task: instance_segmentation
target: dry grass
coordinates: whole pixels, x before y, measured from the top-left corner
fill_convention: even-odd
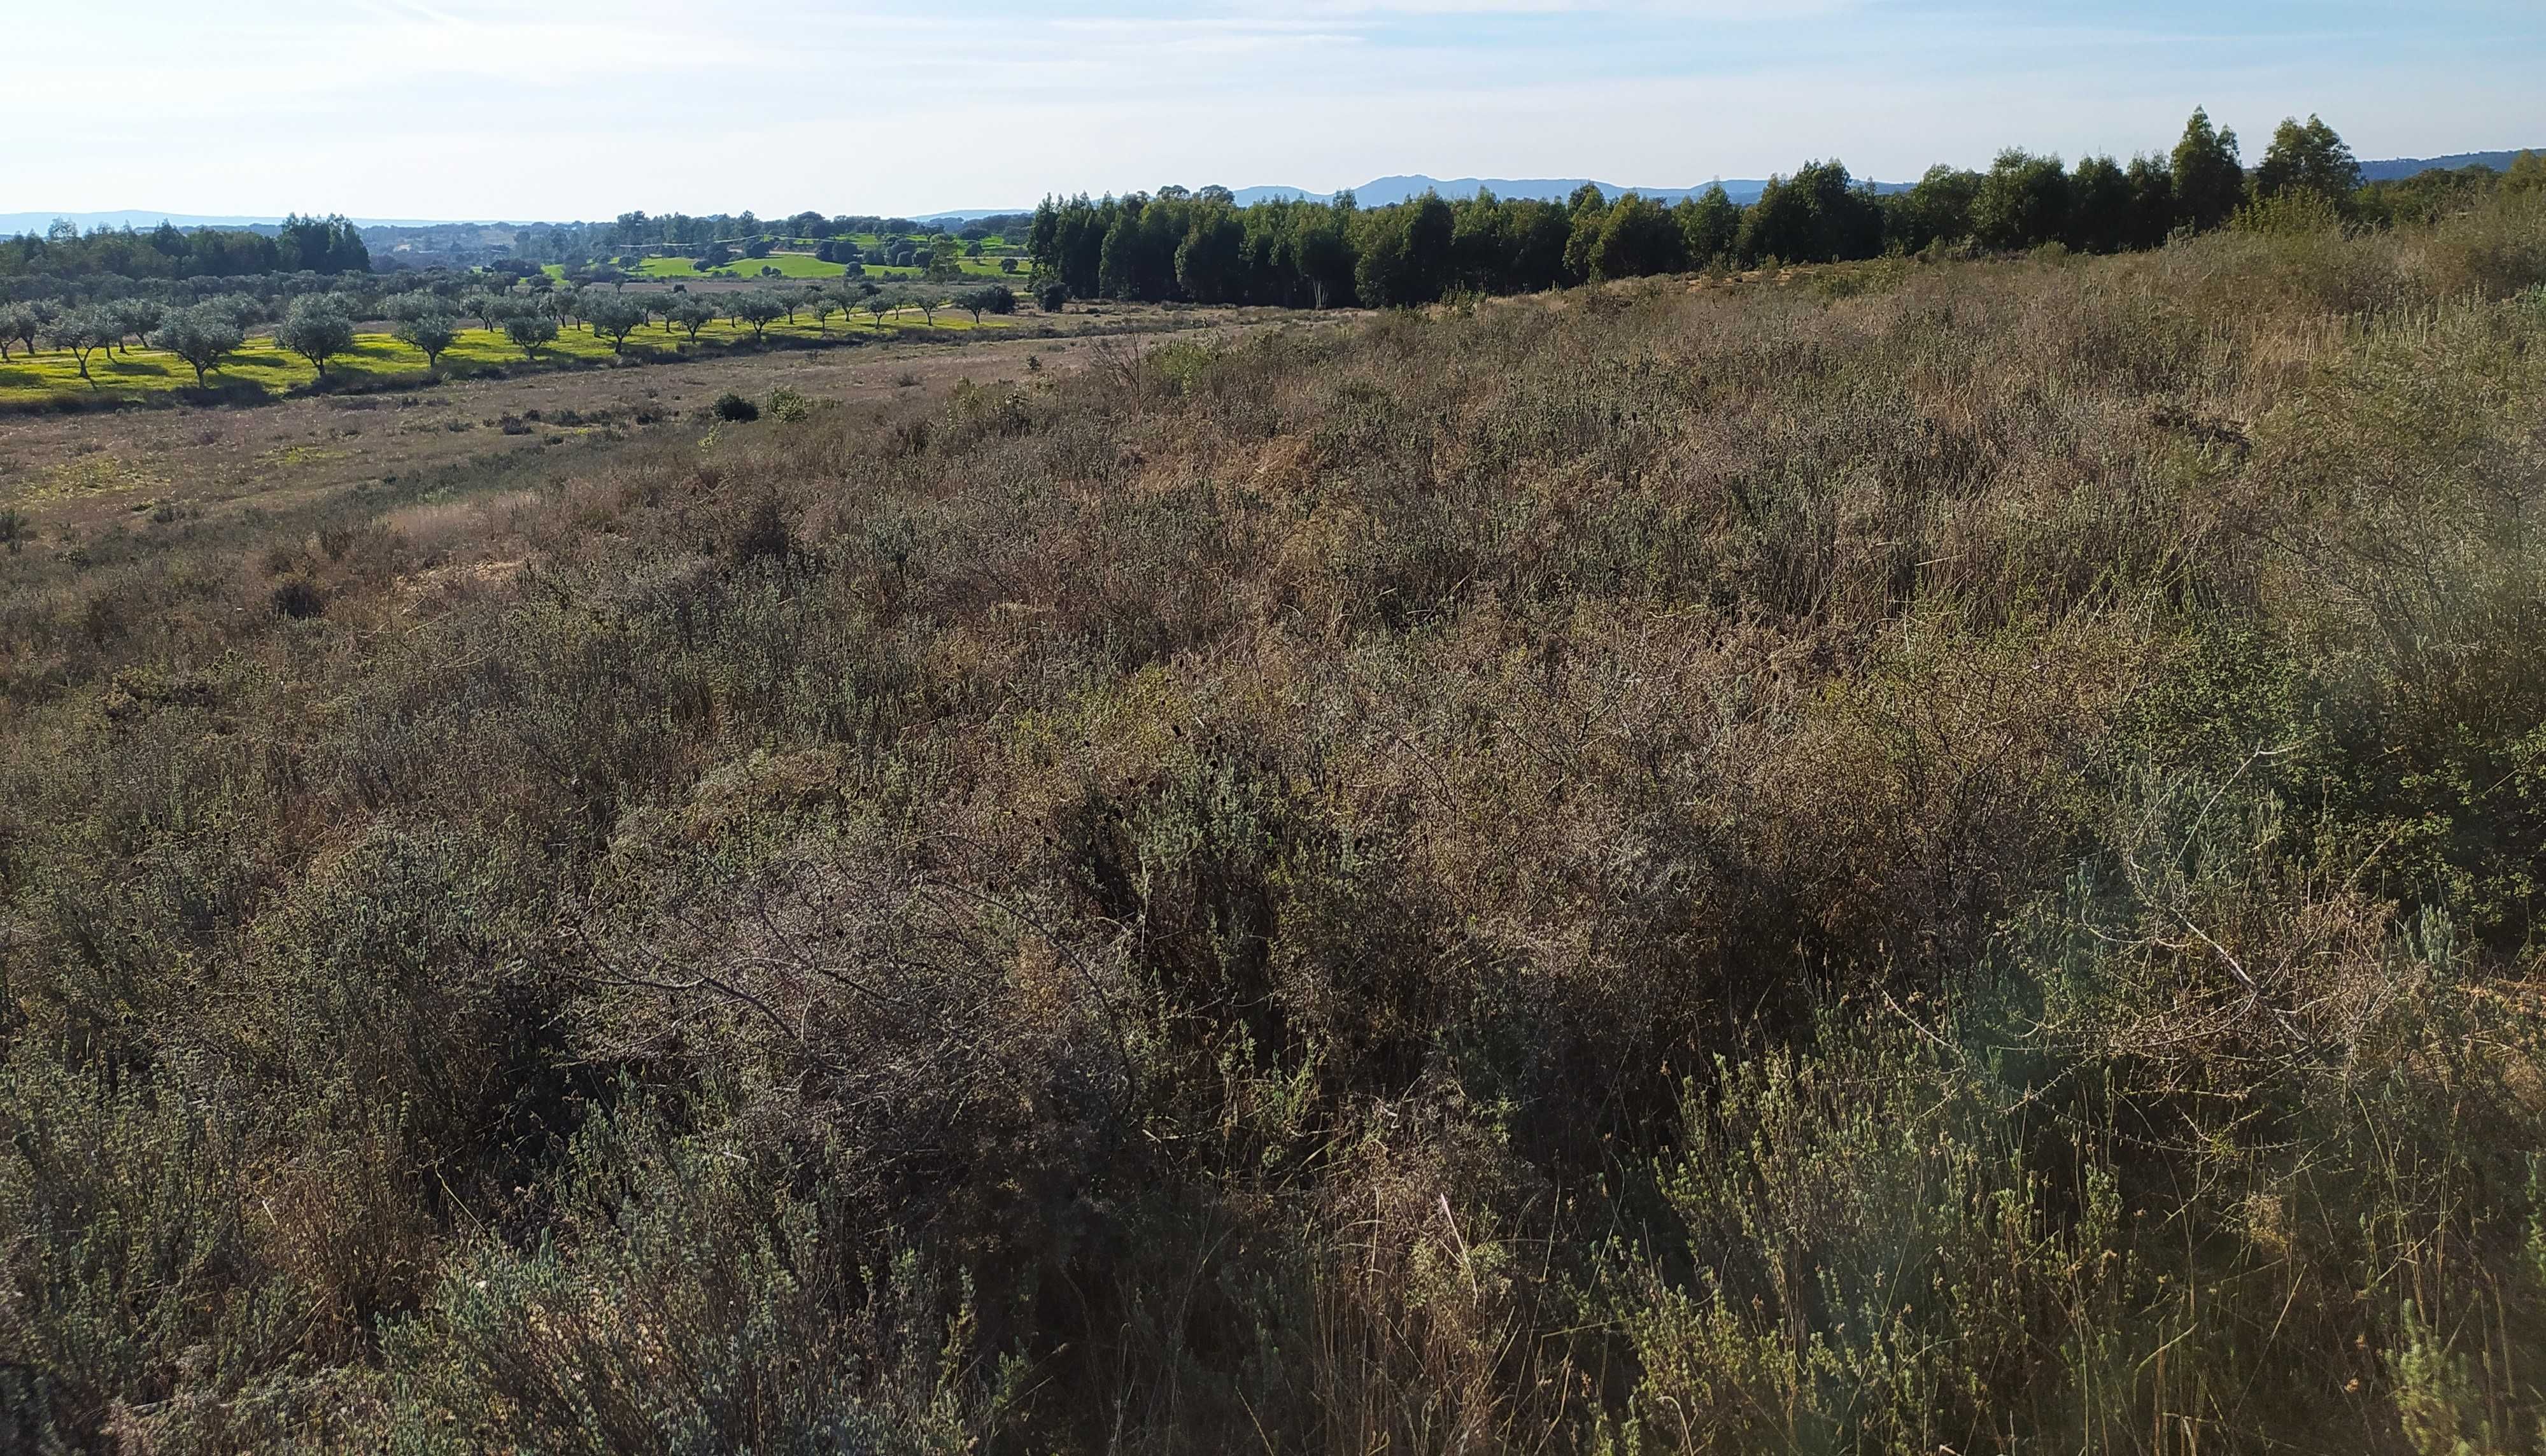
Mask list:
[[[2216,238],[2139,258],[1645,285],[1414,316],[1088,346],[1046,368],[902,388],[879,371],[795,421],[692,418],[456,468],[436,482],[238,498],[227,517],[40,539],[4,567],[0,967],[0,1381],[26,1439],[500,1450],[2533,1450],[2546,1306],[2530,1152],[2546,1144],[2534,933],[2546,833],[2546,657],[2529,632],[2546,580],[2529,518],[2546,364],[2527,218],[2504,215],[2425,237]]]

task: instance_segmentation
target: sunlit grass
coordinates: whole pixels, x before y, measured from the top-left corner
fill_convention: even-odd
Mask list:
[[[102,350],[90,356],[88,381],[81,378],[74,355],[59,349],[32,356],[19,352],[0,369],[0,405],[40,402],[57,395],[137,396],[195,386],[194,370],[172,354],[137,348],[112,358]],[[438,361],[444,375],[467,375],[489,369],[599,362],[613,357],[611,342],[579,326],[567,328],[531,357],[499,331],[466,328]],[[818,324],[808,310],[791,324],[783,319],[766,330],[770,343],[962,333],[976,328],[970,315],[952,307],[938,309],[933,327],[918,308],[897,309],[879,321],[863,310]],[[275,394],[312,385],[318,373],[306,360],[276,347],[271,337],[258,337],[209,374],[207,382],[214,389],[248,384]],[[627,340],[626,357],[646,360],[718,353],[753,346],[752,330],[721,319],[703,328],[694,345],[686,331],[651,322]],[[378,380],[424,375],[428,365],[423,352],[387,333],[362,333],[351,353],[328,362],[329,377]],[[1013,326],[1013,320],[985,317],[977,327],[992,330]]]

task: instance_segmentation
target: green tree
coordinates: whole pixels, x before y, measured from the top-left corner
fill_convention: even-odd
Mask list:
[[[2000,153],[1990,171],[1984,175],[1972,205],[1973,237],[1984,246],[2006,251],[2021,251],[2066,237],[2069,228],[2071,196],[2070,180],[2060,160],[2010,148]]]
[[[111,348],[121,348],[124,339],[128,338],[146,345],[148,336],[160,327],[166,311],[160,304],[145,300],[126,300],[107,306],[119,329],[119,337]]]
[[[2546,154],[2533,150],[2523,150],[2513,161],[2501,183],[2504,193],[2514,195],[2546,195]]]
[[[326,378],[328,361],[353,349],[356,335],[352,319],[333,296],[309,296],[295,301],[276,331],[276,340],[282,347],[309,361],[322,381]]]
[[[2122,167],[2109,156],[2089,156],[2079,162],[2070,179],[2070,219],[2067,236],[2071,246],[2093,252],[2116,252],[2130,246],[2134,205],[2133,186]]]
[[[556,339],[559,331],[557,321],[544,311],[522,310],[504,320],[504,331],[508,339],[523,351],[527,360],[537,360],[539,348]]]
[[[690,296],[682,296],[664,309],[664,315],[667,328],[676,326],[686,331],[690,343],[695,345],[703,328],[717,317],[714,308],[703,300]]]
[[[587,300],[583,307],[585,320],[598,336],[607,338],[613,343],[614,355],[623,355],[630,336],[647,322],[651,311],[641,300],[618,295],[604,295]]]
[[[2243,203],[2247,186],[2234,129],[2214,129],[2205,110],[2195,109],[2172,154],[2171,165],[2177,223],[2202,231],[2224,224]]]
[[[1605,211],[1587,262],[1591,281],[1604,281],[1677,272],[1685,268],[1688,256],[1685,238],[1677,222],[1658,205],[1631,191]]]
[[[150,339],[151,346],[175,355],[196,371],[199,388],[205,385],[207,372],[217,367],[224,358],[244,345],[244,329],[226,310],[207,304],[171,312]]]
[[[457,318],[447,312],[430,312],[398,319],[394,327],[395,336],[426,354],[429,370],[438,367],[438,358],[456,341],[459,330]]]
[[[1696,198],[1683,203],[1675,212],[1681,229],[1685,253],[1691,266],[1709,266],[1732,255],[1739,239],[1741,211],[1720,184],[1711,185]]]
[[[2125,173],[2131,194],[2126,245],[2135,248],[2154,248],[2163,244],[2172,229],[2179,211],[2170,164],[2163,157],[2135,156]]]
[[[93,390],[98,386],[88,368],[90,356],[110,343],[118,336],[119,323],[108,312],[94,305],[65,310],[45,325],[45,333],[54,346],[72,353],[75,357],[80,378],[90,384]]]
[[[1888,201],[1886,214],[1887,241],[1906,253],[1917,253],[1937,243],[1957,244],[1972,237],[1972,209],[1983,180],[1981,173],[1939,164],[1930,168],[1910,190]]]
[[[884,319],[900,306],[900,296],[898,290],[879,290],[864,297],[862,305],[871,317],[871,328],[881,331]]]
[[[1745,264],[1773,258],[1789,262],[1825,262],[1872,257],[1881,252],[1884,218],[1881,204],[1869,192],[1857,186],[1843,163],[1833,159],[1809,163],[1790,178],[1771,177],[1759,200],[1745,214],[1738,250]]]
[[[984,312],[1005,315],[1014,313],[1017,300],[1013,291],[1003,284],[990,284],[961,291],[954,296],[952,302],[970,312],[976,328]]]
[[[756,343],[765,342],[765,329],[789,312],[786,300],[765,290],[754,290],[736,298],[731,304],[734,320],[752,329]]]
[[[2303,124],[2288,118],[2280,124],[2252,178],[2254,196],[2266,201],[2292,195],[2311,196],[2341,208],[2360,186],[2361,170],[2348,145],[2316,115]]]
[[[461,311],[477,318],[483,330],[491,332],[496,330],[500,322],[511,310],[513,305],[507,296],[488,290],[479,289],[464,295],[460,301]]]
[[[0,305],[0,361],[9,358],[9,346],[14,343],[24,344],[31,355],[35,350],[35,344],[42,326],[42,320],[31,305],[23,303]]]

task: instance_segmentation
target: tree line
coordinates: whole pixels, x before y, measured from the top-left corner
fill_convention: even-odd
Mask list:
[[[339,214],[321,218],[293,215],[270,234],[255,229],[181,229],[163,221],[156,229],[97,228],[84,235],[68,219],[58,220],[42,235],[28,233],[0,241],[0,278],[45,275],[64,277],[111,276],[134,279],[185,279],[305,272],[326,275],[371,272],[372,258],[359,229]]]
[[[1493,197],[1446,200],[1434,195],[1366,211],[1346,192],[1329,203],[1280,201],[1239,208],[1227,188],[1173,188],[1122,197],[1047,199],[1032,219],[1028,244],[1036,283],[1077,297],[1320,307],[1340,303],[1404,307],[1459,294],[1512,294],[1628,277],[1962,250],[2002,253],[2053,247],[2101,253],[2147,248],[2238,220],[2395,222],[2428,215],[2428,197],[2362,185],[2358,163],[2337,133],[2317,117],[2281,123],[2257,166],[2245,166],[2238,136],[2196,109],[2170,153],[2123,161],[2092,155],[2076,163],[2011,147],[1984,171],[1937,166],[1907,190],[1881,194],[1833,158],[1772,179],[1752,205],[1736,204],[1720,185],[1670,208],[1631,192],[1612,201],[1588,184],[1564,203]],[[2546,160],[2526,154],[2499,186],[2546,188]],[[2471,177],[2455,184],[2460,193],[2485,186]]]
[[[198,386],[244,347],[255,328],[268,324],[276,346],[305,359],[323,381],[331,362],[355,350],[358,319],[386,321],[393,336],[420,350],[433,370],[472,318],[482,330],[501,335],[533,361],[568,327],[580,327],[624,355],[635,334],[652,323],[695,344],[706,327],[721,318],[764,343],[769,326],[810,315],[827,331],[830,318],[865,312],[873,329],[902,309],[918,308],[932,328],[941,309],[967,311],[974,319],[1015,312],[1018,295],[1003,283],[949,290],[926,283],[888,287],[846,278],[827,284],[704,294],[555,286],[543,275],[536,286],[463,287],[453,280],[397,293],[343,291],[301,293],[275,302],[246,294],[217,295],[175,306],[138,297],[63,306],[46,300],[0,304],[0,362],[21,347],[31,356],[46,347],[73,355],[79,377],[96,389],[91,361],[145,347],[175,355],[195,371]]]
[[[805,241],[817,244],[846,240],[857,235],[873,235],[891,244],[911,239],[928,240],[950,229],[904,217],[870,214],[826,214],[809,210],[782,218],[763,219],[748,210],[741,213],[706,214],[624,213],[611,221],[542,224],[524,229],[516,238],[515,254],[532,260],[567,263],[653,251],[696,256],[721,245],[731,255],[747,255],[753,242]],[[1023,214],[975,219],[952,227],[951,235],[961,244],[1023,230],[1029,216]]]

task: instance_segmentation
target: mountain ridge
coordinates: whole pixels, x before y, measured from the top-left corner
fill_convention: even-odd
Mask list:
[[[1667,205],[1698,196],[1712,186],[1722,186],[1735,203],[1754,203],[1766,186],[1766,179],[1721,179],[1686,187],[1633,187],[1583,178],[1503,179],[1469,177],[1442,180],[1421,173],[1381,177],[1349,190],[1363,207],[1391,206],[1434,192],[1446,198],[1465,198],[1484,188],[1506,200],[1566,201],[1582,185],[1597,186],[1610,201],[1628,192]],[[123,210],[97,213],[0,213],[0,237],[44,230],[55,218],[66,217],[83,228],[128,226],[146,230],[165,220],[181,227],[272,227],[285,220],[280,216],[196,214],[145,210]],[[2467,152],[2430,157],[2362,160],[2364,182],[2400,180],[2429,169],[2458,169],[2478,164],[2504,171],[2521,152],[2538,147]],[[1255,186],[1231,192],[1240,207],[1275,200],[1325,200],[1341,193],[1319,193],[1295,187]],[[1031,207],[996,209],[945,210],[908,214],[913,221],[963,221],[1032,213]],[[476,219],[353,219],[356,226],[405,228],[450,225],[526,226],[538,224]],[[1876,181],[1871,184],[1881,193],[1906,192],[1913,183]]]

